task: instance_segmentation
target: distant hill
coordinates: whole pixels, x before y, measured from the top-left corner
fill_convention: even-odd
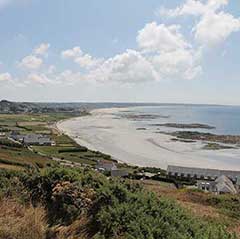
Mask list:
[[[78,112],[83,109],[82,108],[78,103],[78,105],[74,105],[57,103],[40,103],[20,102],[13,102],[5,100],[1,100],[3,101],[0,101],[0,113],[2,114],[6,113],[10,114],[29,113],[46,113],[65,112],[69,112],[73,113]]]
[[[39,108],[38,106],[32,103],[25,103],[11,102],[6,100],[2,100],[1,102],[0,100],[0,113],[25,113],[32,112],[35,108],[35,110]]]
[[[159,105],[163,105],[165,104],[149,103],[123,103],[117,102],[119,103],[110,102],[88,103],[90,102],[68,103],[43,103],[21,102],[14,102],[6,100],[2,100],[1,102],[0,100],[0,114],[7,113],[41,113],[67,112],[76,113],[80,111],[88,111],[93,109],[104,108],[132,107],[137,106],[148,106]]]

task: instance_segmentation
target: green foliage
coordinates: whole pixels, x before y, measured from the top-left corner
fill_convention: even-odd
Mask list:
[[[164,198],[159,199],[153,194],[145,192],[141,186],[130,181],[126,181],[118,179],[108,179],[103,175],[89,169],[80,170],[80,169],[57,167],[45,168],[40,172],[34,171],[27,173],[4,173],[0,174],[0,186],[6,190],[11,185],[11,190],[14,191],[18,188],[20,196],[23,192],[28,192],[28,198],[31,203],[36,206],[40,203],[46,208],[49,225],[68,225],[81,218],[88,218],[88,227],[85,228],[86,232],[94,236],[95,239],[108,239],[112,238],[141,239],[235,239],[234,235],[227,233],[225,228],[217,225],[213,222],[209,224],[190,215],[178,205],[174,202]],[[12,182],[15,182],[18,181],[14,190]]]
[[[80,146],[76,147],[72,148],[74,147],[71,148],[63,148],[59,150],[58,149],[58,153],[63,153],[78,152],[86,152],[89,150],[85,147]]]
[[[22,144],[16,143],[7,139],[0,139],[0,145],[11,147],[20,148],[24,147],[21,145]]]
[[[238,195],[220,195],[216,196],[209,196],[207,200],[207,203],[217,208],[221,208],[219,209],[224,212],[226,215],[230,216],[239,220],[240,218],[240,196]]]
[[[226,233],[223,228],[214,225],[210,225],[190,216],[181,208],[176,204],[165,199],[158,199],[152,194],[148,194],[143,192],[139,189],[135,191],[129,190],[122,184],[120,185],[116,182],[99,191],[98,199],[101,200],[98,202],[99,206],[98,211],[94,218],[96,224],[99,228],[98,236],[96,237],[108,239],[113,238],[137,238],[141,239],[150,238],[174,239],[183,238],[211,239],[234,238],[234,237]]]

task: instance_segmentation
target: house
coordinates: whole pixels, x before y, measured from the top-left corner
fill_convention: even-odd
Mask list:
[[[197,181],[197,188],[204,191],[209,192],[216,192],[216,183],[213,181]]]
[[[99,160],[96,165],[95,168],[99,171],[106,171],[111,172],[113,170],[117,170],[117,167],[115,163],[113,162],[103,160]]]
[[[54,143],[53,142],[50,138],[50,137],[44,135],[38,134],[28,134],[30,135],[25,135],[23,138],[22,142],[27,145],[35,145],[50,146]]]
[[[19,134],[16,132],[12,132],[11,136],[10,134],[10,138],[11,138],[22,143],[22,144],[29,145],[49,146],[50,146],[54,145],[54,141],[52,141],[50,137],[45,135],[37,134],[31,134],[23,135]]]
[[[124,170],[116,169],[115,170],[111,170],[111,176],[114,177],[127,177],[128,176],[128,172]]]
[[[213,169],[198,168],[186,167],[169,165],[167,169],[167,175],[170,177],[180,178],[187,179],[185,178],[201,179],[210,180],[214,181],[215,180],[219,177],[223,175],[226,175],[229,179],[235,183],[237,182],[237,180],[240,176],[240,171],[223,170]]]
[[[19,132],[17,131],[12,131],[9,137],[14,140],[17,141],[22,141],[24,136],[24,135],[19,134]]]
[[[240,193],[240,175],[237,179],[236,184],[236,188],[239,193]]]
[[[226,193],[232,194],[236,194],[237,192],[237,191],[232,182],[229,178],[224,175],[222,175],[219,177],[214,181],[198,181],[197,184],[198,189],[219,194],[228,194]]]
[[[222,194],[228,193],[235,194],[237,193],[237,191],[232,182],[229,178],[224,175],[221,176],[215,180],[216,184],[216,189],[217,193]]]

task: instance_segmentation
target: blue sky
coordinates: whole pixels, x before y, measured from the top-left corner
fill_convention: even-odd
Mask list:
[[[155,102],[240,104],[239,90],[240,86],[240,45],[240,0],[178,0],[168,1],[154,0],[142,1],[132,0],[114,1],[108,0],[72,1],[56,0],[47,1],[41,0],[0,0],[0,98],[5,99],[23,101],[88,101]]]

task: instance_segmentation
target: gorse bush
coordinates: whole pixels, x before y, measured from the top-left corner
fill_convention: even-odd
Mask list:
[[[100,199],[98,212],[95,215],[94,219],[99,231],[97,238],[130,238],[128,239],[137,238],[142,239],[146,238],[155,239],[153,238],[164,239],[194,238],[201,239],[209,238],[213,239],[230,238],[235,238],[234,236],[227,233],[225,229],[213,224],[209,225],[198,219],[194,218],[189,215],[180,207],[173,202],[165,199],[158,199],[152,194],[145,193],[140,190],[134,191],[128,190],[122,184],[120,187],[118,181],[101,191],[98,197]]]
[[[108,239],[113,238],[136,239],[231,239],[235,238],[233,234],[227,233],[226,229],[213,223],[209,224],[190,215],[178,205],[174,202],[163,198],[159,199],[154,194],[145,192],[140,185],[131,182],[118,179],[108,179],[103,175],[91,170],[68,169],[57,167],[45,169],[40,172],[24,173],[17,175],[1,175],[1,181],[5,176],[8,180],[3,181],[3,185],[16,178],[21,182],[21,190],[29,195],[28,200],[36,207],[40,204],[45,208],[49,227],[61,225],[67,228],[74,224],[74,229],[70,238],[83,238]],[[87,218],[86,225],[82,222]],[[81,235],[89,235],[84,237]],[[55,238],[58,238],[56,233]]]

